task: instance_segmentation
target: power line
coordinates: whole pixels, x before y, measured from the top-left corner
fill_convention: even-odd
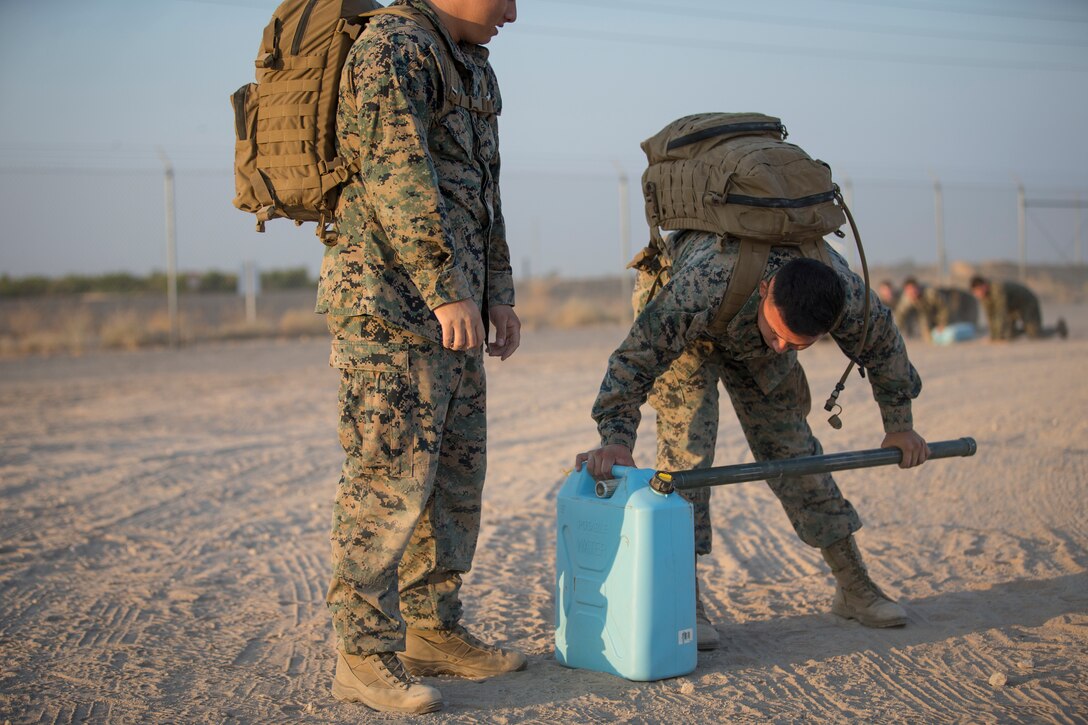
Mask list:
[[[878,7],[897,7],[903,9],[940,12],[964,15],[1000,17],[1035,20],[1050,22],[1071,22],[1084,23],[1088,22],[1088,16],[1046,15],[988,8],[974,8],[970,9],[951,6],[947,4],[920,2],[894,2],[890,0],[881,0]],[[873,3],[866,0],[837,0],[838,2],[864,5],[874,7]]]
[[[245,0],[173,0],[176,2],[186,2],[204,4],[239,7],[262,10],[266,10],[270,13],[275,10],[279,0],[253,0],[249,2]]]
[[[925,12],[939,12],[947,14],[981,17],[999,17],[1061,23],[1088,23],[1088,15],[1069,15],[1043,14],[1014,10],[985,7],[970,8],[946,3],[924,2],[911,2],[907,0],[879,0],[875,3],[870,0],[834,0],[840,3],[862,5],[874,10],[898,9]],[[627,10],[631,5],[625,0],[613,0],[608,6]],[[553,2],[571,2],[574,0],[549,0]],[[666,5],[659,8],[666,11],[671,7]]]
[[[1086,47],[1088,43],[1085,39],[1026,37],[1019,35],[1000,35],[954,31],[930,30],[873,24],[841,22],[816,18],[792,18],[711,8],[643,3],[635,3],[624,0],[622,9],[666,15],[681,15],[699,18],[714,18],[792,27],[810,28],[827,28],[833,30],[910,37],[1041,45]],[[618,6],[607,0],[549,0],[556,3],[607,8],[614,8]]]
[[[551,26],[529,25],[520,29],[525,34],[582,40],[591,40],[637,44],[644,48],[658,46],[678,47],[688,49],[695,47],[706,49],[806,57],[820,57],[835,60],[849,59],[942,67],[956,66],[985,69],[1003,69],[1082,73],[1088,71],[1088,66],[1025,60],[1021,61],[1007,61],[999,59],[980,59],[927,55],[910,55],[870,52],[838,48],[799,48],[791,46],[733,41],[724,42],[698,38],[628,33],[606,30],[584,30]]]

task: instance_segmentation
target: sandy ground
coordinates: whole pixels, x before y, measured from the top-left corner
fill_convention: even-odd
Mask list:
[[[556,491],[575,453],[596,444],[589,407],[620,328],[535,333],[506,364],[489,363],[491,450],[483,533],[466,589],[467,622],[484,637],[529,653],[528,670],[480,683],[439,679],[447,707],[424,722],[737,722],[856,721],[1073,723],[1088,721],[1088,309],[1066,307],[1073,339],[997,346],[971,343],[949,348],[911,347],[926,387],[915,408],[916,426],[931,441],[972,435],[980,446],[976,458],[934,462],[909,473],[891,467],[841,473],[836,478],[867,524],[858,537],[876,579],[909,607],[910,624],[900,630],[873,631],[829,614],[832,580],[817,552],[799,543],[776,501],[761,482],[715,489],[715,549],[700,565],[704,595],[725,644],[684,677],[645,684],[559,666],[552,655]],[[334,430],[336,383],[324,341],[261,342],[0,363],[0,722],[345,722],[395,720],[330,698],[333,642],[323,599],[328,575],[327,525],[341,457]],[[815,413],[811,422],[829,452],[876,447],[880,442],[879,419],[866,382],[854,377],[845,394],[845,429],[835,432]],[[802,355],[817,400],[824,400],[844,362],[832,345],[820,345]],[[734,417],[726,410],[716,452],[719,466],[751,460]],[[652,466],[652,425],[646,420],[636,457]]]

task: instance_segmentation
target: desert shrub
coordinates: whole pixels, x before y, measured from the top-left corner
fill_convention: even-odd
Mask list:
[[[115,312],[108,316],[101,326],[99,333],[100,344],[105,348],[130,350],[137,349],[142,344],[146,344],[148,336],[146,322],[141,321],[136,310],[126,309]]]
[[[614,322],[618,320],[601,306],[579,298],[575,298],[565,301],[556,311],[550,323],[554,326],[560,328],[570,328]]]
[[[300,310],[296,309],[285,311],[278,322],[278,331],[280,335],[295,337],[301,336],[322,335],[326,333],[327,329],[324,316],[315,313],[311,310]]]
[[[316,282],[310,278],[305,266],[280,270],[273,270],[260,273],[260,282],[262,291],[268,291],[311,288],[316,286]]]
[[[269,321],[258,320],[252,323],[244,321],[233,322],[222,324],[209,333],[209,338],[223,340],[237,340],[269,337],[275,335],[275,328]]]

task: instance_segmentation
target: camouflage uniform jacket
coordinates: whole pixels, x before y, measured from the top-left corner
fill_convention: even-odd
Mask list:
[[[986,296],[981,300],[987,316],[991,339],[1009,339],[1013,338],[1014,321],[1016,317],[1035,313],[1039,308],[1038,297],[1024,285],[1009,281],[991,281]]]
[[[977,323],[977,303],[969,293],[953,288],[924,287],[919,298],[913,302],[904,295],[895,309],[895,320],[902,330],[905,319],[912,313],[919,315],[922,337],[929,339],[931,330],[943,328],[954,322],[964,322]]]
[[[446,105],[445,89],[438,58],[450,46],[467,95],[488,98],[500,109],[499,87],[485,48],[471,43],[455,46],[425,0],[398,0],[397,5],[410,5],[431,16],[446,42],[414,21],[386,14],[372,19],[349,51],[341,80],[337,127],[340,154],[348,159],[363,154],[362,172],[344,185],[337,210],[338,241],[324,253],[316,311],[336,315],[371,315],[440,343],[442,330],[432,310],[446,303],[472,298],[482,311],[489,305],[513,305],[514,298],[510,260],[500,202],[497,116]]]
[[[698,341],[711,341],[716,354],[745,365],[764,393],[773,390],[797,362],[796,351],[776,354],[765,344],[757,325],[758,289],[754,292],[720,337],[713,337],[707,328],[724,298],[737,257],[739,244],[702,232],[686,232],[670,236],[667,243],[671,278],[635,320],[628,335],[609,359],[608,368],[592,412],[604,445],[621,444],[633,449],[642,405],[658,376],[690,345]],[[852,357],[862,333],[863,293],[871,294],[869,341],[856,361],[866,368],[886,433],[912,429],[911,400],[921,392],[921,380],[908,358],[903,340],[892,319],[892,313],[836,253],[829,249],[833,265],[847,288],[847,304],[840,322],[830,335],[845,353]],[[763,274],[765,280],[798,253],[789,247],[774,247]]]

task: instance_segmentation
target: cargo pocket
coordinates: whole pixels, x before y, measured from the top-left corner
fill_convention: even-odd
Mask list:
[[[447,143],[444,150],[453,157],[472,160],[475,156],[474,148],[475,144],[474,135],[469,112],[460,108],[454,108],[440,119],[440,123],[452,144]]]
[[[413,470],[413,459],[417,440],[416,415],[418,408],[418,392],[411,379],[407,346],[344,342],[335,342],[332,351],[332,365],[341,370],[339,438],[346,454],[361,472],[380,473],[395,478],[411,477]]]
[[[785,353],[747,360],[746,365],[750,373],[765,396],[771,396],[772,393],[793,370],[797,363],[797,355],[795,351],[790,350]]]

